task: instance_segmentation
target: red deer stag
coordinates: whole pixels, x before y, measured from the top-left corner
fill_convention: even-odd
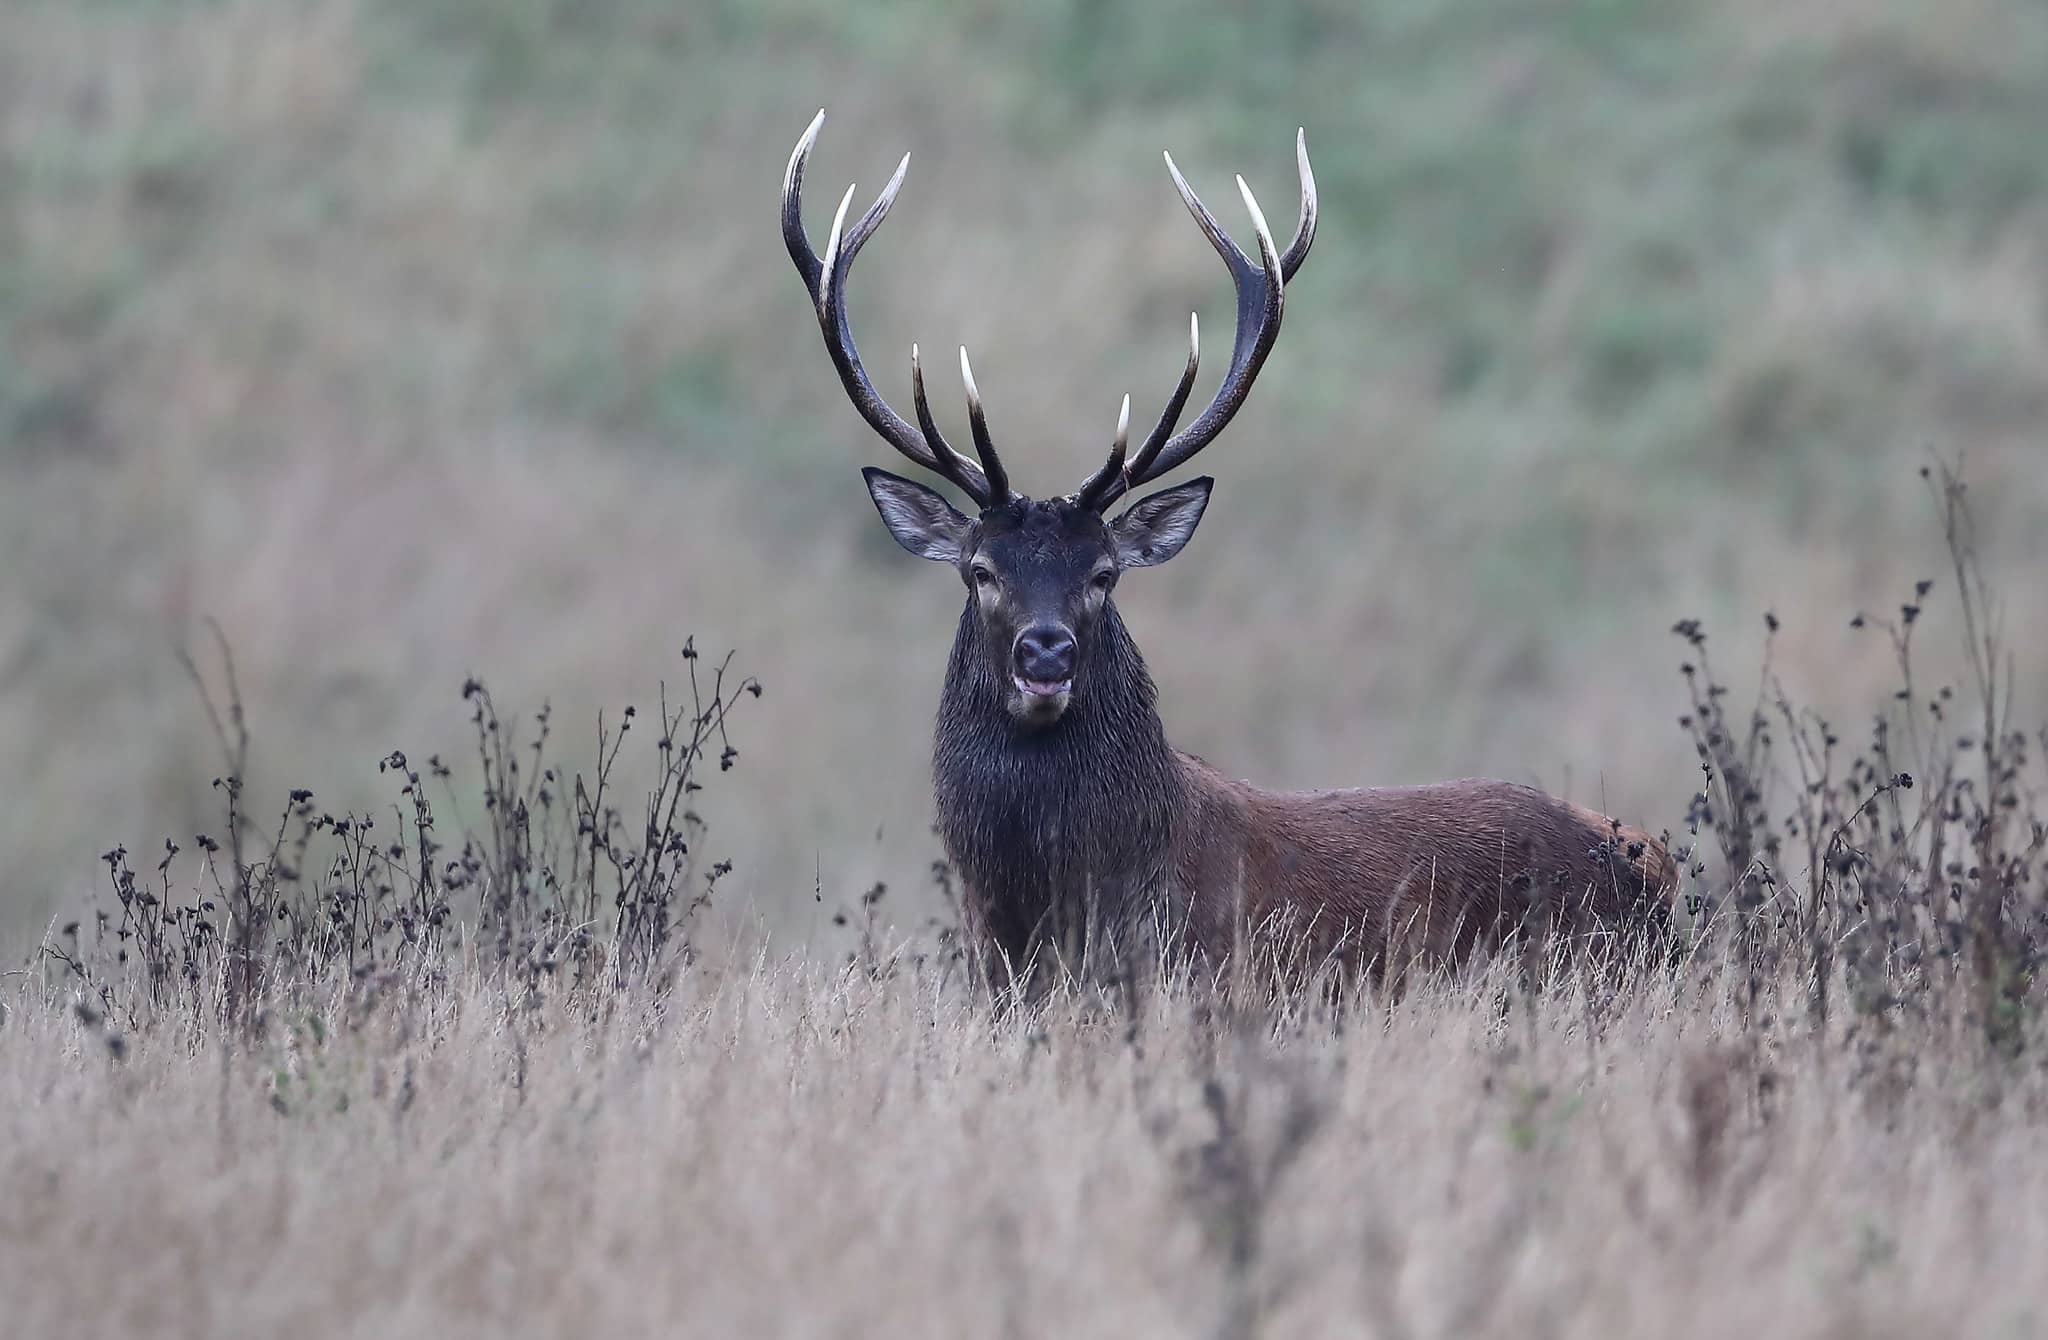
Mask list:
[[[782,187],[780,216],[786,245],[811,294],[827,348],[848,396],[871,427],[913,463],[948,480],[975,504],[966,515],[932,489],[874,467],[863,472],[881,519],[904,550],[952,566],[966,590],[938,713],[934,758],[938,830],[966,891],[971,922],[984,947],[1015,968],[1041,954],[1167,928],[1213,962],[1225,958],[1247,928],[1284,922],[1307,935],[1296,944],[1380,972],[1394,960],[1451,963],[1499,942],[1537,910],[1549,925],[1596,931],[1659,921],[1677,872],[1664,846],[1646,833],[1524,785],[1472,779],[1417,786],[1278,793],[1235,780],[1167,744],[1148,671],[1112,597],[1125,573],[1172,559],[1191,538],[1214,485],[1204,476],[1146,496],[1111,518],[1107,509],[1130,489],[1182,466],[1218,436],[1243,404],[1280,331],[1284,286],[1308,254],[1317,226],[1317,198],[1303,135],[1296,140],[1302,202],[1294,239],[1278,250],[1249,188],[1237,180],[1256,238],[1255,255],[1238,247],[1166,156],[1179,195],[1229,271],[1236,294],[1236,335],[1219,391],[1190,425],[1175,431],[1197,376],[1199,337],[1192,318],[1187,365],[1153,430],[1131,451],[1127,395],[1107,461],[1070,496],[1034,500],[1010,488],[963,348],[960,362],[977,462],[951,447],[932,418],[915,345],[910,370],[915,425],[886,405],[864,369],[850,332],[845,295],[851,265],[897,199],[909,156],[866,212],[847,227],[852,187],[838,205],[821,259],[801,222],[801,180],[825,115],[821,111],[794,148]]]

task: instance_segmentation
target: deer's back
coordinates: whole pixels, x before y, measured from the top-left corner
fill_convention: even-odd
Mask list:
[[[1678,873],[1663,844],[1645,832],[1528,786],[1492,779],[1463,779],[1425,785],[1276,793],[1223,777],[1198,759],[1185,758],[1194,798],[1180,862],[1182,879],[1196,893],[1198,930],[1206,940],[1227,932],[1235,906],[1263,923],[1283,919],[1327,945],[1340,934],[1370,961],[1415,955],[1437,960],[1462,958],[1477,946],[1494,944],[1533,911],[1547,923],[1574,929],[1621,928],[1660,920]]]

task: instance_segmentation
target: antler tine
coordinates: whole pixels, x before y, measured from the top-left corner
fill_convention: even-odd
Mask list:
[[[1281,259],[1260,206],[1242,175],[1236,175],[1235,181],[1248,212],[1252,218],[1263,271],[1271,280],[1275,297],[1270,300],[1275,310],[1274,319],[1277,323],[1278,297],[1284,290],[1284,276]],[[1277,328],[1271,334],[1277,335]]]
[[[802,182],[808,158],[824,123],[825,111],[820,109],[796,144],[786,169],[781,196],[781,220],[786,248],[804,280],[815,305],[822,266],[820,260],[812,250],[802,224],[800,203]]]
[[[1283,279],[1291,281],[1312,246],[1318,221],[1318,200],[1314,178],[1305,143],[1305,128],[1297,128],[1297,162],[1301,191],[1296,234],[1281,258]]]
[[[1160,418],[1126,471],[1126,488],[1131,477],[1148,478],[1153,463],[1178,424],[1192,390],[1199,366],[1199,326],[1197,314],[1190,313],[1189,356],[1178,384],[1164,407]]]
[[[1164,157],[1175,186],[1194,219],[1230,271],[1236,296],[1236,326],[1231,359],[1222,383],[1210,404],[1185,431],[1174,432],[1193,382],[1198,361],[1198,327],[1191,318],[1189,363],[1155,430],[1119,476],[1105,480],[1100,470],[1083,492],[1099,510],[1117,499],[1130,487],[1165,474],[1198,453],[1219,435],[1241,407],[1279,332],[1285,285],[1305,258],[1314,238],[1318,211],[1316,190],[1305,144],[1305,130],[1297,130],[1297,164],[1301,185],[1300,212],[1296,232],[1284,254],[1277,250],[1258,202],[1241,176],[1236,181],[1252,222],[1257,243],[1257,262],[1228,236],[1186,181],[1168,153]]]
[[[999,459],[986,423],[982,400],[972,372],[967,349],[964,345],[960,347],[960,365],[973,438],[983,473],[988,480],[991,498],[999,500],[1010,496],[1006,472]]]
[[[1137,452],[1126,464],[1122,443],[1113,448],[1109,461],[1085,482],[1081,490],[1075,495],[1077,504],[1100,511],[1127,491],[1135,478],[1148,478],[1147,471],[1177,425],[1191,392],[1198,372],[1200,359],[1199,323],[1197,314],[1191,312],[1189,330],[1189,355],[1178,384],[1166,403],[1159,419]]]
[[[1203,232],[1234,273],[1251,268],[1251,260],[1235,242],[1198,197],[1179,170],[1169,151],[1163,151],[1163,157],[1173,182],[1184,203]]]
[[[1134,475],[1133,483],[1141,483],[1170,471],[1211,443],[1241,407],[1278,334],[1283,308],[1284,282],[1274,244],[1252,194],[1240,176],[1237,183],[1253,217],[1263,269],[1236,270],[1236,325],[1232,357],[1216,396],[1191,425],[1173,434],[1152,458],[1143,477]]]
[[[914,463],[951,480],[983,508],[1008,495],[1006,488],[993,489],[983,470],[951,448],[928,422],[923,433],[894,411],[877,392],[863,366],[851,334],[845,301],[847,278],[854,258],[886,217],[905,179],[909,158],[906,154],[878,198],[848,232],[844,221],[855,189],[850,187],[837,208],[822,260],[811,248],[801,220],[801,188],[808,159],[826,117],[822,108],[796,144],[783,180],[781,219],[786,248],[811,294],[829,353],[849,399],[876,432]]]
[[[927,443],[932,445],[936,459],[934,469],[972,495],[979,485],[970,486],[969,479],[977,466],[948,444],[938,428],[928,402],[921,370],[919,347],[914,342],[911,349],[911,370],[914,406],[920,428]]]
[[[843,248],[843,230],[846,214],[858,185],[850,183],[834,214],[821,264],[821,285],[814,297],[821,319],[826,319],[831,307],[839,256]]]
[[[906,152],[883,190],[855,226],[846,243],[849,251],[849,264],[852,255],[856,254],[878,228],[892,206],[907,174],[910,154]]]
[[[1088,478],[1072,498],[1078,506],[1099,509],[1101,497],[1113,483],[1120,482],[1124,474],[1129,433],[1130,397],[1127,393],[1123,398],[1115,437],[1110,454],[1104,465]]]

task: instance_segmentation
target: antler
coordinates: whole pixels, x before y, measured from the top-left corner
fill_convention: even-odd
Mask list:
[[[801,188],[807,160],[825,119],[822,108],[799,140],[790,159],[782,188],[781,219],[785,244],[812,297],[828,351],[854,407],[881,436],[914,463],[949,480],[985,509],[1013,496],[988,432],[964,350],[961,358],[980,466],[950,446],[937,428],[926,401],[916,345],[911,352],[913,394],[919,425],[914,427],[884,401],[866,373],[852,338],[845,303],[846,281],[855,256],[883,221],[904,181],[909,160],[906,153],[884,190],[848,232],[843,225],[855,190],[851,185],[836,210],[823,259],[812,250],[802,223]]]
[[[1241,175],[1236,180],[1254,227],[1259,255],[1256,263],[1229,236],[1189,186],[1168,153],[1165,162],[1184,203],[1231,273],[1236,299],[1236,328],[1231,361],[1215,397],[1191,425],[1178,433],[1174,431],[1189,396],[1199,364],[1199,327],[1191,314],[1188,364],[1155,427],[1127,464],[1122,430],[1106,464],[1087,480],[1076,497],[1078,503],[1101,511],[1132,487],[1165,474],[1199,453],[1220,434],[1243,404],[1279,333],[1285,282],[1291,279],[1312,246],[1317,220],[1317,197],[1303,130],[1297,134],[1297,163],[1302,189],[1296,234],[1284,253],[1277,251],[1260,207]]]

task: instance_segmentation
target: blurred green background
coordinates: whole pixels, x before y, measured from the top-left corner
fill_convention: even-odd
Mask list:
[[[1539,782],[1657,827],[1677,822],[1698,772],[1680,731],[1675,617],[1705,617],[1738,668],[1774,608],[1794,684],[1850,703],[1882,698],[1888,656],[1845,626],[1941,567],[1918,468],[1930,448],[1967,457],[2021,663],[2023,701],[2039,702],[2048,525],[2048,8],[2034,0],[1669,3],[1665,0],[1189,4],[550,0],[7,0],[0,19],[0,743],[15,791],[0,809],[0,926],[24,935],[95,885],[99,851],[214,827],[211,737],[175,654],[214,616],[233,642],[257,743],[256,802],[297,784],[334,806],[383,800],[374,760],[390,748],[460,755],[470,672],[581,748],[599,706],[650,702],[684,637],[738,649],[769,694],[737,729],[742,765],[706,796],[730,911],[798,935],[873,878],[916,887],[929,858],[929,726],[960,593],[947,573],[897,552],[877,524],[855,470],[896,460],[846,406],[774,222],[788,150],[819,105],[831,111],[810,174],[813,235],[849,179],[867,200],[909,149],[910,181],[853,284],[854,328],[884,393],[907,398],[907,346],[968,344],[1013,475],[1027,492],[1066,492],[1102,457],[1121,393],[1148,424],[1183,360],[1186,311],[1202,313],[1212,389],[1232,318],[1227,277],[1181,209],[1158,157],[1164,146],[1242,237],[1230,174],[1243,171],[1277,221],[1293,217],[1293,130],[1306,125],[1324,212],[1275,356],[1235,428],[1201,459],[1221,484],[1198,541],[1120,597],[1161,684],[1169,735],[1239,776],[1300,787],[1490,773]]]

